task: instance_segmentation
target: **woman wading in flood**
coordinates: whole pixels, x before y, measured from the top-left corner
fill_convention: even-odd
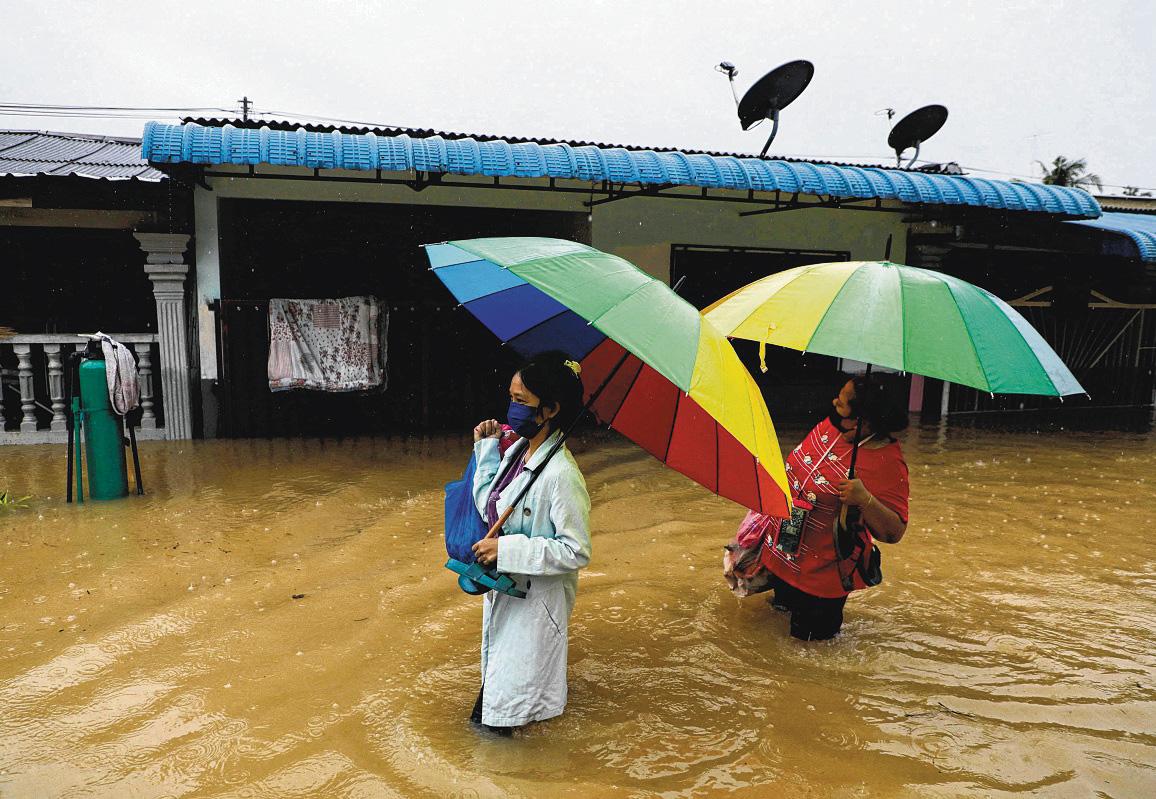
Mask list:
[[[547,462],[546,456],[582,410],[583,391],[578,364],[559,352],[538,355],[511,378],[508,423],[521,438],[501,456],[499,450],[500,422],[485,420],[474,428],[476,468],[473,489],[475,503],[489,525],[493,526],[532,475],[541,472],[496,537],[480,541],[472,548],[480,565],[508,574],[527,595],[524,599],[493,591],[486,594],[483,607],[481,658],[482,686],[470,720],[507,735],[516,727],[562,714],[567,698],[568,623],[576,597],[579,570],[590,560],[589,497],[582,474],[565,445]]]
[[[898,543],[907,528],[909,492],[908,471],[899,442],[891,434],[905,429],[909,419],[902,403],[874,376],[860,376],[847,381],[834,400],[828,417],[815,426],[787,458],[786,471],[796,512],[791,521],[750,511],[739,530],[737,543],[746,549],[761,545],[762,575],[742,575],[750,583],[774,589],[773,607],[790,614],[790,635],[803,640],[823,640],[836,636],[842,624],[844,606],[849,593],[871,586],[869,562],[875,541]],[[858,535],[852,557],[841,557],[836,547],[834,526],[841,504],[856,507],[866,527]],[[858,418],[862,425],[855,479],[847,479]]]

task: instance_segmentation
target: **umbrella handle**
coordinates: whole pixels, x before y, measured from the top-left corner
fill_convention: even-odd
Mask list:
[[[851,460],[848,471],[848,480],[854,479],[858,451],[861,440],[862,421],[862,417],[857,417],[855,437],[854,438]]]
[[[851,461],[848,471],[848,480],[854,479],[856,462],[860,443],[862,439],[862,416],[857,416],[856,429],[853,445]],[[871,373],[872,365],[867,362],[864,375],[868,377]]]
[[[497,520],[487,533],[482,540],[489,539],[497,536],[502,527],[512,514],[517,504],[517,501],[508,507]]]

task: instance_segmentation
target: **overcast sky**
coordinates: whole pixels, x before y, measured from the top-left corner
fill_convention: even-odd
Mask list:
[[[768,128],[741,131],[726,80],[713,66],[725,59],[739,66],[739,94],[767,70],[796,57],[812,60],[817,68],[811,87],[785,112],[772,154],[895,163],[885,143],[890,124],[880,110],[891,106],[901,115],[930,102],[951,109],[946,127],[923,147],[921,159],[957,162],[980,176],[1038,176],[1032,161],[1082,156],[1115,194],[1128,184],[1156,191],[1156,3],[1149,0],[954,2],[790,0],[687,2],[511,2],[296,0],[7,1],[0,23],[0,103],[160,107],[209,106],[235,110],[244,94],[269,118],[287,117],[286,112],[441,130],[758,153]],[[140,135],[144,119],[8,116],[0,127]]]

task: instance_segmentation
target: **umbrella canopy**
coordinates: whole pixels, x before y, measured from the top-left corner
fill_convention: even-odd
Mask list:
[[[620,258],[572,241],[542,238],[490,238],[425,246],[433,270],[459,301],[504,342],[526,357],[551,349],[561,349],[580,362],[587,401],[601,389],[591,408],[594,415],[670,466],[718,494],[764,513],[788,514],[787,485],[780,449],[761,393],[725,337],[667,286]]]
[[[855,360],[940,379],[994,393],[1061,396],[1086,393],[1054,351],[1024,317],[992,293],[950,275],[889,262],[833,262],[793,268],[750,283],[709,306],[702,315],[728,336]]]

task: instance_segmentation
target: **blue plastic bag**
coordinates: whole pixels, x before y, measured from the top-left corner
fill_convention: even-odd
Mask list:
[[[467,565],[477,562],[471,547],[484,537],[488,531],[488,527],[475,506],[472,490],[477,463],[472,454],[462,479],[445,484],[445,544],[449,557]]]
[[[445,543],[449,558],[445,567],[459,575],[458,584],[468,594],[479,595],[493,590],[523,599],[527,594],[518,588],[511,577],[486,568],[477,563],[471,546],[485,537],[489,528],[474,504],[472,489],[477,463],[472,455],[461,480],[451,482],[445,485]]]

